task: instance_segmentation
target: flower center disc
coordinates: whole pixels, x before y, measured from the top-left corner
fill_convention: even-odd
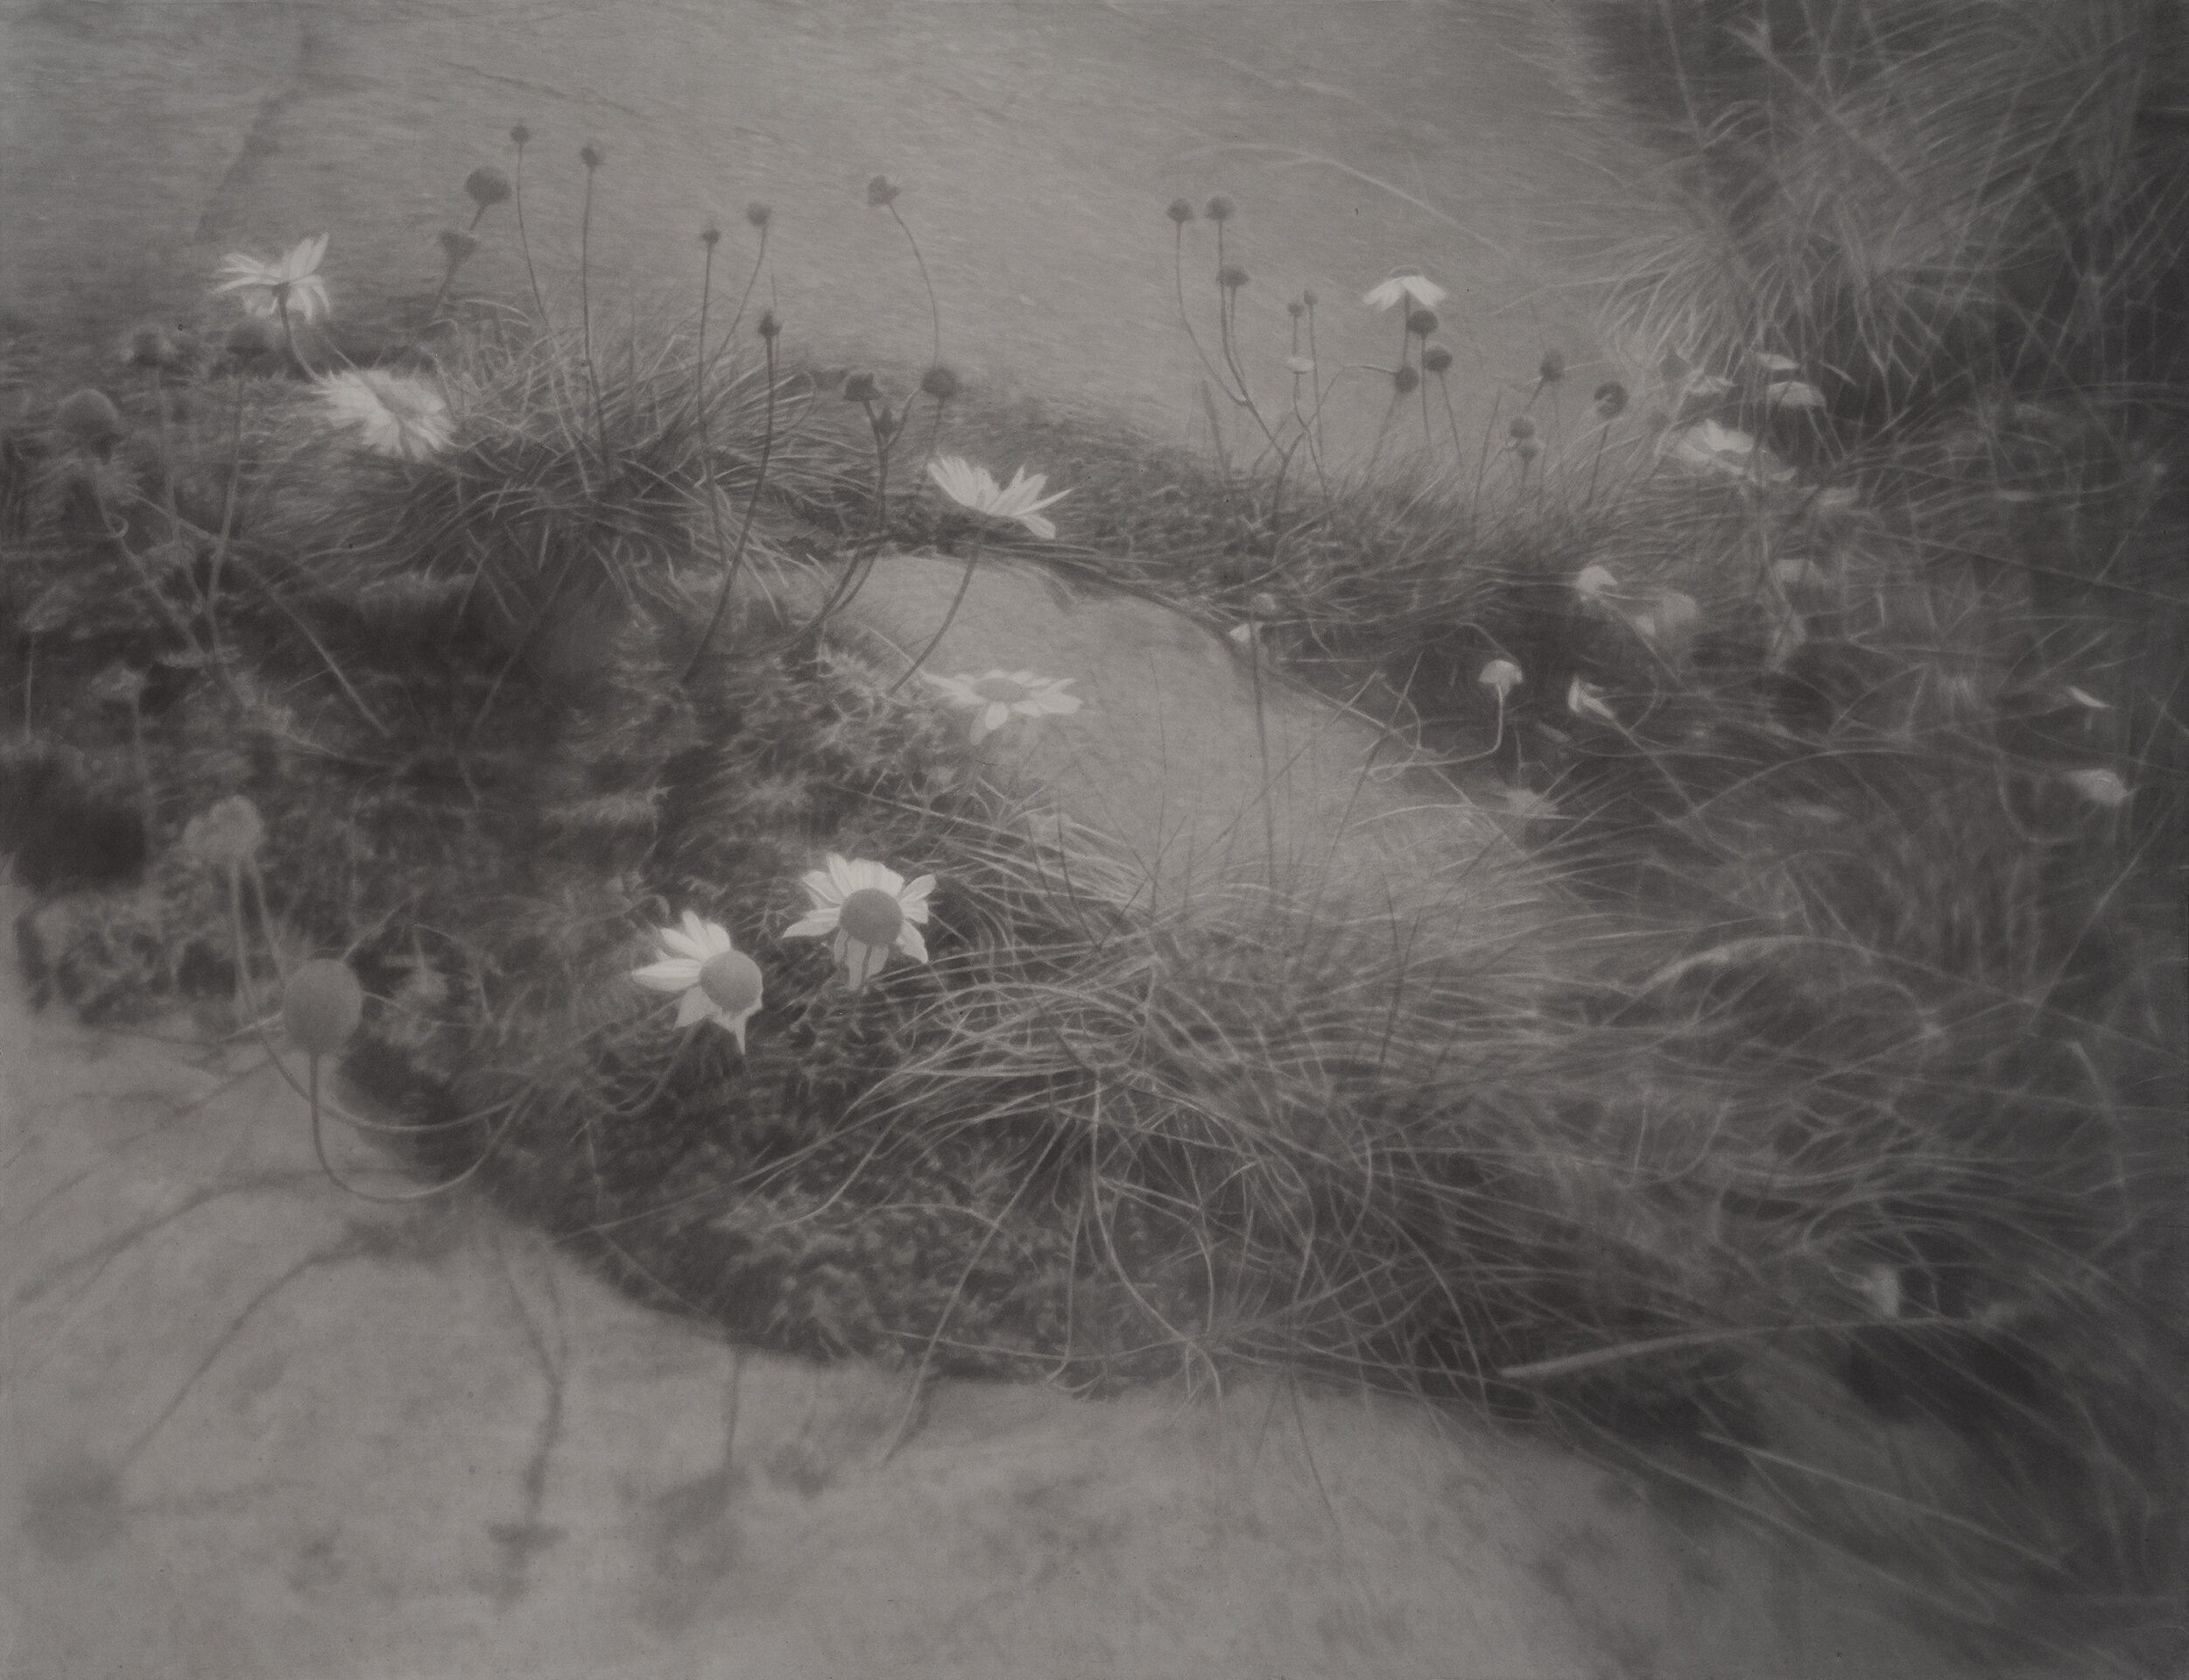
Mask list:
[[[849,938],[869,945],[890,945],[904,922],[902,908],[893,896],[878,889],[868,888],[852,892],[845,900],[839,913],[839,926]]]
[[[707,998],[721,1010],[733,1013],[749,1009],[758,1002],[762,989],[762,975],[756,963],[746,954],[734,950],[719,953],[701,966],[698,983]]]
[[[987,677],[976,680],[970,685],[974,693],[988,701],[1011,704],[1021,702],[1029,698],[1031,692],[1026,685],[1008,678],[999,677]]]

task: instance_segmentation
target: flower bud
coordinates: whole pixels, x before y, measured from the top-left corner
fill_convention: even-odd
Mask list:
[[[781,329],[780,324],[772,310],[764,310],[757,323],[756,333],[764,341],[772,341],[779,335]]]
[[[183,849],[201,864],[212,867],[238,867],[250,861],[264,840],[264,823],[252,800],[241,794],[223,798],[187,822],[180,838]]]
[[[1167,208],[1166,214],[1174,223],[1181,227],[1194,218],[1195,213],[1189,201],[1182,197],[1172,199]]]
[[[863,372],[856,372],[848,376],[843,383],[842,395],[847,401],[866,404],[873,403],[877,394],[877,385],[873,374]]]
[[[1536,425],[1531,418],[1524,415],[1515,418],[1509,425],[1509,434],[1516,442],[1534,439],[1537,430]]]
[[[1395,371],[1394,382],[1397,391],[1402,396],[1411,392],[1420,385],[1420,375],[1410,365],[1403,365]]]
[[[1306,305],[1299,299],[1289,300],[1286,306],[1288,315],[1296,320],[1301,318],[1306,313]]]
[[[588,172],[595,171],[604,164],[606,154],[604,149],[596,143],[589,141],[580,149],[581,160]]]
[[[771,219],[771,207],[764,202],[756,200],[750,203],[745,211],[745,220],[755,228],[765,228]]]
[[[473,235],[454,229],[443,229],[438,236],[448,270],[452,273],[479,250],[479,243]]]
[[[1446,373],[1453,364],[1453,358],[1450,350],[1442,345],[1425,347],[1421,357],[1421,365],[1425,371],[1440,376]]]
[[[1242,267],[1228,264],[1219,271],[1218,278],[1220,285],[1227,290],[1235,291],[1244,286],[1248,283],[1249,276]]]
[[[1524,463],[1531,462],[1541,455],[1543,445],[1534,438],[1528,438],[1520,440],[1515,446],[1517,453]]]
[[[531,131],[525,124],[520,123],[513,126],[509,131],[509,137],[521,150],[531,137]]]
[[[114,404],[102,392],[87,387],[65,398],[55,411],[54,425],[69,440],[79,446],[100,450],[109,447],[123,435],[120,416]]]
[[[699,235],[700,243],[711,251],[719,243],[722,235],[719,227],[710,223],[702,228]]]
[[[1605,419],[1613,418],[1624,411],[1629,402],[1629,394],[1624,385],[1616,381],[1609,381],[1600,385],[1593,394],[1593,402],[1599,415]]]
[[[1435,334],[1440,323],[1437,315],[1430,309],[1421,308],[1409,313],[1405,327],[1410,334],[1425,339]]]
[[[160,371],[179,370],[187,360],[176,335],[158,321],[145,321],[132,328],[124,347],[123,360],[129,366]]]
[[[885,404],[874,413],[871,422],[871,429],[878,442],[886,443],[896,432],[900,422]]]
[[[512,197],[513,188],[509,177],[499,169],[490,165],[483,165],[471,172],[464,182],[464,191],[482,212]]]
[[[1228,196],[1218,194],[1209,200],[1205,207],[1204,214],[1208,219],[1220,224],[1228,220],[1235,212],[1235,205]]]
[[[899,194],[901,189],[884,175],[878,174],[869,179],[866,193],[868,205],[873,207],[882,207],[890,205]]]
[[[288,978],[282,1002],[284,1025],[290,1043],[314,1058],[336,1054],[355,1031],[362,1020],[363,993],[348,965],[333,959],[313,959],[300,965]]]
[[[1487,662],[1478,676],[1478,684],[1494,690],[1501,701],[1504,700],[1513,689],[1524,682],[1523,671],[1517,664],[1507,658],[1498,657]]]
[[[1566,370],[1566,358],[1561,351],[1553,349],[1545,352],[1538,364],[1538,376],[1543,383],[1554,383],[1563,379]]]
[[[930,368],[922,377],[920,390],[939,403],[946,403],[954,398],[960,392],[961,383],[957,376],[947,367],[938,364]]]

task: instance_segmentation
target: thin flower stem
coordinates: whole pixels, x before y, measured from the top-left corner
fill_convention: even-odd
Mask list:
[[[1183,223],[1174,227],[1174,282],[1181,325],[1210,379],[1221,385],[1224,382],[1214,363],[1207,355],[1192,326],[1183,286],[1182,246]],[[1228,398],[1231,394],[1227,387],[1226,393]]]
[[[760,243],[752,269],[724,338],[714,358],[717,362],[728,352],[734,343],[743,314],[764,267],[770,230],[768,224],[760,228]]]
[[[1274,791],[1265,717],[1265,704],[1261,664],[1261,623],[1250,600],[1248,608],[1249,671],[1262,774],[1261,802],[1263,808],[1265,835],[1271,882],[1275,885],[1278,857],[1274,815]]]
[[[679,679],[679,686],[687,685],[707,650],[728,607],[765,480],[773,445],[777,389],[775,340],[764,337],[766,399],[763,446],[755,482],[745,509],[735,551],[728,557],[721,594],[705,631]],[[708,499],[714,518],[718,552],[721,540],[718,496],[714,487],[712,451],[708,439],[704,408],[700,418],[702,448],[706,452]]]
[[[520,246],[527,272],[528,280],[543,329],[546,329],[550,324],[538,283],[526,230],[522,198],[524,146],[520,142],[517,148],[517,163],[512,193],[519,235]]]
[[[615,474],[609,447],[604,405],[593,351],[589,299],[589,228],[595,169],[588,165],[581,209],[581,351],[595,413],[604,474],[612,480]]]
[[[222,575],[231,542],[238,480],[245,409],[243,383],[239,375],[236,382],[235,413],[231,439],[230,462],[224,497],[222,524],[214,552],[208,565],[206,601],[208,637],[215,660],[221,653],[218,608]]]
[[[304,361],[296,343],[287,298],[287,288],[285,285],[275,289],[275,298],[288,356],[299,374],[309,378],[310,369]]]
[[[924,665],[926,659],[934,652],[953,622],[967,595],[982,552],[981,540],[976,535],[956,592],[938,630],[906,670],[884,692],[883,699],[892,696]]]
[[[892,200],[886,207],[911,246],[930,305],[933,335],[933,360],[930,365],[940,365],[940,313],[935,293],[919,248],[911,230]]]
[[[693,409],[700,427],[703,448],[706,431],[704,389],[707,369],[706,346],[711,292],[711,277],[714,249],[711,243],[704,245],[701,306],[699,316],[694,374]]]

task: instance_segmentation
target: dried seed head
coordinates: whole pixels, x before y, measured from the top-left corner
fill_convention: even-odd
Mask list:
[[[1437,315],[1431,310],[1421,308],[1409,313],[1406,322],[1407,331],[1411,334],[1425,339],[1436,333],[1440,323]]]
[[[757,228],[764,228],[769,224],[772,214],[771,207],[764,202],[755,200],[748,204],[745,212],[745,217],[750,225]]]
[[[1536,436],[1537,428],[1532,419],[1525,415],[1515,418],[1509,425],[1509,435],[1517,442],[1532,439]]]
[[[1297,299],[1287,302],[1286,308],[1288,313],[1295,321],[1304,315],[1306,309],[1305,304]]]
[[[1235,291],[1244,286],[1249,279],[1247,272],[1239,265],[1227,264],[1219,271],[1218,278],[1220,285],[1227,290]]]
[[[877,385],[874,376],[865,372],[855,372],[846,377],[842,389],[842,395],[847,401],[866,404],[873,402],[877,395]]]
[[[509,177],[497,168],[486,165],[474,170],[465,180],[464,190],[482,211],[508,200],[512,196],[513,187]]]
[[[580,155],[581,162],[588,172],[595,171],[604,164],[606,154],[605,150],[596,143],[589,141],[581,147]]]
[[[1616,381],[1610,381],[1599,385],[1592,396],[1596,411],[1605,419],[1613,418],[1624,411],[1629,402],[1629,393],[1623,384]]]
[[[525,124],[520,123],[512,126],[509,132],[509,137],[520,150],[528,144],[531,137],[531,131]]]
[[[1204,214],[1208,219],[1220,224],[1228,220],[1235,212],[1235,205],[1227,195],[1218,194],[1212,197],[1206,205]]]
[[[938,364],[929,369],[923,376],[920,387],[923,392],[939,403],[945,403],[954,398],[960,393],[961,383],[957,376],[947,367]]]
[[[105,449],[122,436],[120,416],[114,404],[102,392],[87,387],[70,395],[59,405],[55,414],[55,427],[76,445],[95,449]]]
[[[1524,463],[1531,462],[1541,454],[1543,446],[1539,441],[1531,437],[1521,439],[1515,446],[1516,451]]]
[[[1566,370],[1566,362],[1562,351],[1553,349],[1545,352],[1538,364],[1538,374],[1540,381],[1545,383],[1554,383],[1563,379]]]
[[[123,359],[129,366],[161,371],[171,371],[179,369],[187,360],[177,336],[160,322],[146,321],[133,327],[124,345]]]
[[[201,863],[214,867],[239,866],[250,861],[266,838],[264,821],[252,800],[241,794],[225,797],[187,822],[180,839],[183,848]]]
[[[886,444],[897,430],[898,419],[885,404],[876,411],[872,418],[871,427],[877,442]]]
[[[478,241],[468,234],[453,229],[444,229],[438,236],[449,271],[453,272],[478,250]]]
[[[884,175],[877,174],[869,181],[866,191],[867,201],[871,207],[881,207],[890,205],[898,196],[901,189]]]
[[[1451,368],[1453,359],[1451,351],[1443,345],[1425,346],[1421,355],[1421,366],[1425,372],[1442,376]]]
[[[1420,385],[1420,375],[1410,365],[1403,365],[1396,370],[1394,376],[1395,390],[1402,396],[1410,393]]]
[[[290,976],[284,991],[282,1010],[285,1027],[291,1044],[314,1058],[336,1054],[356,1030],[362,1018],[363,995],[361,986],[348,965],[334,959],[313,959],[300,965]]]
[[[278,348],[278,335],[271,321],[263,317],[251,316],[237,322],[228,334],[225,342],[227,353],[240,362],[253,364]]]
[[[1165,212],[1173,223],[1181,227],[1194,218],[1195,213],[1189,201],[1182,197],[1172,199]]]
[[[712,222],[702,228],[699,235],[700,243],[710,250],[719,244],[722,235],[720,228]]]
[[[781,329],[780,323],[772,310],[766,310],[762,313],[756,327],[756,332],[763,340],[772,341],[779,335]]]

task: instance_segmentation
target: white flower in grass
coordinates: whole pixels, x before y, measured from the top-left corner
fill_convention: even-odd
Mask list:
[[[2073,702],[2092,712],[2108,711],[2114,709],[2111,705],[2077,685],[2070,685],[2065,688],[2066,696]]]
[[[681,927],[655,930],[661,959],[631,974],[638,983],[655,991],[682,994],[675,1025],[680,1028],[712,1019],[735,1037],[742,1052],[746,1047],[746,1021],[762,1007],[763,977],[754,959],[736,949],[727,929],[686,910]]]
[[[1813,384],[1799,380],[1785,380],[1770,383],[1764,391],[1766,405],[1770,408],[1822,410],[1827,404],[1823,394]]]
[[[361,429],[364,446],[377,453],[404,460],[421,460],[447,446],[454,434],[446,402],[436,390],[419,378],[370,369],[327,375],[316,382],[331,425]]]
[[[236,292],[247,313],[265,318],[278,315],[285,299],[292,313],[307,322],[329,313],[330,306],[325,282],[317,271],[329,241],[327,235],[304,239],[272,263],[265,262],[241,253],[230,253],[222,262],[215,292]]]
[[[1773,353],[1760,353],[1756,357],[1757,363],[1768,371],[1781,374],[1789,374],[1798,371],[1800,366],[1798,362],[1784,355]]]
[[[2066,772],[2063,778],[2086,798],[2104,808],[2117,808],[2128,800],[2132,791],[2116,771],[2105,768],[2092,768]]]
[[[1615,714],[1603,699],[1601,690],[1595,685],[1589,683],[1576,676],[1571,681],[1566,699],[1569,712],[1577,716],[1595,716],[1615,725],[1617,721]]]
[[[1517,663],[1506,658],[1500,657],[1486,662],[1478,677],[1478,683],[1495,691],[1501,704],[1508,698],[1511,691],[1524,681],[1523,671]]]
[[[975,467],[961,457],[947,456],[931,462],[927,473],[946,496],[963,508],[983,517],[1017,522],[1035,536],[1045,540],[1055,537],[1056,527],[1038,511],[1066,496],[1068,490],[1045,497],[1045,474],[1028,475],[1022,466],[1008,487],[1001,486],[986,469]]]
[[[929,959],[919,926],[928,920],[928,897],[936,882],[932,873],[906,882],[899,874],[872,860],[849,861],[834,852],[827,854],[826,868],[807,873],[801,880],[813,898],[806,915],[785,931],[784,938],[833,936],[833,954],[855,992],[883,967],[893,950],[923,964]]]
[[[1363,295],[1364,305],[1384,311],[1402,306],[1433,310],[1449,296],[1446,289],[1427,279],[1416,270],[1399,270]]]
[[[1618,588],[1618,579],[1610,569],[1600,564],[1592,564],[1582,568],[1572,580],[1572,587],[1585,602],[1596,603]]]
[[[968,732],[970,741],[976,745],[991,733],[1005,726],[1014,716],[1036,719],[1047,715],[1068,715],[1077,712],[1082,703],[1078,696],[1063,692],[1074,678],[1046,678],[1029,671],[1007,671],[996,668],[979,677],[967,672],[947,677],[928,672],[927,680],[940,689],[955,704],[975,712]]]

